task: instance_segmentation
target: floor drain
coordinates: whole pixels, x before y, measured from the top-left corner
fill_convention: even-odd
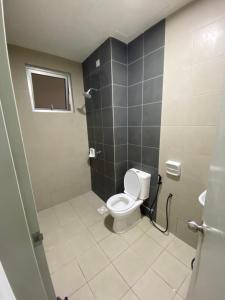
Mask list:
[[[108,209],[104,206],[101,207],[96,210],[100,213],[99,214],[103,215],[108,212]]]

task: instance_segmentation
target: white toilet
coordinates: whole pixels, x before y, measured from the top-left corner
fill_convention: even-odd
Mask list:
[[[149,197],[149,192],[151,175],[145,172],[132,168],[127,171],[124,178],[124,189],[125,187],[124,193],[117,194],[110,197],[107,201],[107,207],[112,217],[114,218],[113,227],[114,232],[118,233],[122,233],[128,229],[138,221],[141,217],[140,209],[140,205]]]

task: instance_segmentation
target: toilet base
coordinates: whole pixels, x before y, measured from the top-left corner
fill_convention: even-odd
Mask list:
[[[138,208],[133,211],[133,212],[123,217],[114,217],[113,226],[113,231],[116,233],[122,233],[128,230],[136,224],[141,218],[141,216],[140,207],[136,207]]]

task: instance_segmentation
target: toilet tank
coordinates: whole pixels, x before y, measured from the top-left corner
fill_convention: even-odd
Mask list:
[[[147,173],[143,171],[137,170],[139,169],[132,168],[131,170],[135,172],[137,175],[139,179],[140,183],[140,193],[138,198],[142,200],[144,200],[148,198],[149,197],[150,183],[151,178],[151,174]]]

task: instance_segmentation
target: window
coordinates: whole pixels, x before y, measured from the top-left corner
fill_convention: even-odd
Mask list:
[[[73,112],[72,100],[71,83],[70,78],[70,74],[51,70],[39,68],[27,65],[26,69],[28,84],[32,107],[32,111],[53,112]]]

